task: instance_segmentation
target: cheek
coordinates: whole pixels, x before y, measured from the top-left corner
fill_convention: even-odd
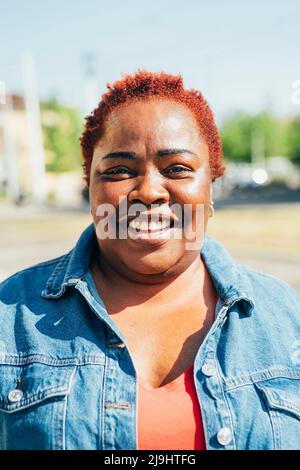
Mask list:
[[[107,184],[105,183],[99,184],[91,185],[90,190],[90,200],[92,207],[98,206],[100,204],[107,204],[107,203],[111,204],[115,207],[117,207],[119,203],[122,199],[126,198],[126,188],[120,188],[120,185],[117,183],[113,184],[111,183]]]
[[[173,196],[174,202],[179,202],[182,204],[197,204],[195,203],[209,204],[210,196],[210,180],[206,176],[204,171],[202,171],[192,180],[184,180],[179,184],[178,182],[170,187],[170,193]]]
[[[102,217],[98,214],[103,214],[103,217],[107,217],[107,210],[113,217],[113,226],[115,226],[115,221],[118,217],[118,215],[127,213],[128,204],[127,199],[126,189],[122,184],[123,188],[120,190],[120,185],[112,183],[106,184],[105,183],[101,184],[97,183],[97,184],[91,186],[90,191],[90,208],[95,222],[99,221]]]

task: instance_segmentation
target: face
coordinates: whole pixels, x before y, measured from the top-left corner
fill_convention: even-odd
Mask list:
[[[89,187],[92,216],[96,229],[103,218],[98,210],[104,204],[109,204],[116,209],[116,220],[124,220],[123,214],[125,206],[125,223],[126,237],[118,237],[98,238],[99,247],[102,255],[114,270],[126,277],[137,282],[157,282],[162,279],[169,279],[183,272],[198,257],[203,240],[203,236],[191,247],[191,232],[187,235],[180,223],[180,213],[171,207],[182,208],[183,222],[195,231],[201,223],[202,233],[206,230],[211,192],[211,178],[208,148],[200,133],[196,120],[191,112],[186,106],[166,99],[138,101],[115,109],[108,118],[104,134],[94,148]],[[144,207],[141,212],[130,211],[138,207]],[[197,207],[200,208],[200,218],[196,218]],[[183,207],[188,207],[190,212],[186,213]],[[137,224],[137,220],[144,220],[141,225]],[[130,220],[138,216],[135,221]],[[134,231],[134,236],[129,235]]]

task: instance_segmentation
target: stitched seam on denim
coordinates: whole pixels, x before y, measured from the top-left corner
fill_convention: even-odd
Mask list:
[[[69,394],[70,394],[73,383],[77,369],[77,367],[75,367],[69,379],[67,394],[65,397],[63,406],[62,425],[62,450],[65,450],[66,446],[65,429],[66,431],[66,420],[67,406],[69,398]]]
[[[97,393],[98,391],[97,400],[97,421],[96,419],[97,425],[97,449],[99,450],[103,449],[103,425],[104,403],[104,391],[105,377],[105,373],[104,371],[102,378],[102,387],[97,387]]]
[[[233,382],[233,379],[227,380],[223,378],[223,381],[225,385],[225,391],[230,391],[237,388],[244,386],[251,385],[255,383],[262,382],[266,380],[269,380],[277,378],[286,378],[294,380],[300,379],[300,370],[294,371],[288,371],[285,369],[279,369],[275,371],[271,371],[259,372],[240,379],[236,379],[241,382],[236,384],[229,384]]]
[[[84,356],[76,358],[66,358],[62,359],[56,358],[49,358],[49,357],[37,354],[27,355],[18,354],[2,355],[0,353],[0,365],[25,366],[34,363],[39,363],[51,366],[57,366],[55,367],[74,365],[90,365],[88,364],[104,365],[105,363],[104,358],[97,356]]]
[[[46,284],[46,288],[50,288],[51,286],[51,284],[53,284],[56,278],[59,271],[63,268],[66,261],[67,255],[65,255],[57,264],[54,270],[48,279],[47,283]]]
[[[31,395],[27,399],[23,399],[19,402],[12,405],[6,405],[7,409],[14,410],[23,408],[23,406],[28,406],[32,404],[38,403],[45,400],[46,399],[55,396],[59,396],[63,395],[67,393],[67,389],[64,385],[62,386],[57,386],[48,388]],[[5,406],[6,401],[2,397],[0,400],[0,406]]]
[[[275,408],[278,409],[282,409],[291,413],[296,413],[299,419],[300,417],[300,411],[299,407],[295,407],[291,402],[285,400],[281,400],[280,403],[277,404],[272,401],[270,401],[271,405]]]
[[[105,418],[106,412],[104,406],[104,405],[106,401],[106,388],[107,380],[106,380],[108,369],[107,342],[109,334],[108,331],[108,327],[106,324],[106,332],[105,351],[105,363],[103,377],[103,383],[102,404],[101,408],[102,412],[102,426],[101,438],[102,442],[101,447],[102,450],[105,450]]]
[[[68,401],[69,395],[67,394],[64,399],[63,407],[62,420],[62,432],[61,449],[64,450],[65,450],[66,444],[65,434],[66,426],[66,414]]]
[[[54,404],[55,420],[55,440],[54,438],[55,444],[55,450],[59,450],[58,447],[58,410],[55,410],[55,406]]]
[[[75,271],[77,272],[70,272],[70,260],[75,250],[75,248],[68,253],[69,257],[68,263],[66,267],[65,273],[63,281],[63,284],[67,284],[68,280],[74,278],[80,279],[81,280],[86,275],[86,271],[83,271],[82,267],[80,265],[80,268]]]
[[[13,408],[1,408],[0,406],[1,411],[8,414],[13,413],[17,411],[21,411],[30,407],[33,405],[39,404],[40,403],[44,401],[49,398],[56,397],[60,397],[65,395],[63,394],[50,394],[52,395],[47,395],[47,396],[35,401],[30,401],[26,400],[26,406],[25,404],[21,406],[17,406]]]
[[[281,432],[279,424],[279,419],[278,412],[271,409],[267,412],[269,412],[273,436],[274,444],[274,450],[280,450],[281,446]]]
[[[291,413],[296,413],[299,418],[300,418],[300,408],[296,406],[291,402],[287,400],[283,399],[281,399],[277,401],[272,398],[272,394],[270,393],[268,389],[267,389],[262,386],[263,389],[268,399],[269,405],[270,406],[274,407],[276,409],[282,409]]]
[[[63,255],[55,268],[53,272],[50,276],[46,284],[46,290],[51,290],[56,282],[58,273],[63,270],[63,269],[69,260],[71,251],[65,255]],[[62,284],[61,283],[60,288],[62,288]]]
[[[70,392],[70,382],[76,370],[75,367],[71,374],[69,374],[67,378],[65,378],[63,383],[60,384],[53,387],[44,388],[43,390],[39,390],[36,394],[32,394],[27,398],[23,399],[18,403],[11,405],[6,405],[7,409],[11,410],[20,409],[24,406],[28,406],[34,403],[43,401],[48,398],[55,396],[63,395]],[[6,400],[2,398],[0,400],[0,405],[5,406]]]
[[[62,442],[61,436],[62,436],[63,416],[63,412],[65,400],[65,397],[63,401],[64,402],[55,403],[54,409],[56,413],[56,450],[63,450],[63,448],[61,444]]]
[[[263,401],[265,405],[266,409],[266,411],[270,419],[271,426],[273,439],[273,443],[274,449],[272,450],[276,450],[278,447],[278,442],[280,442],[280,435],[278,435],[278,428],[276,425],[276,421],[277,417],[276,413],[271,407],[270,409],[269,401],[269,397],[266,390],[265,389],[261,390],[260,388],[256,387],[255,388],[257,394],[258,392],[258,395]],[[279,436],[278,438],[277,440],[277,436]]]
[[[226,402],[227,412],[229,412],[229,419],[231,424],[231,428],[233,441],[233,450],[236,450],[236,445],[234,431],[233,421],[231,411],[226,395],[225,396],[223,385],[219,368],[219,364],[217,360],[216,353],[215,356],[215,363],[217,366],[216,371],[219,384],[224,400],[225,404]]]

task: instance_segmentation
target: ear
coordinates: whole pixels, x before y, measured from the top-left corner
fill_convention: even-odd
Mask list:
[[[84,183],[84,184],[88,189],[89,187],[89,179],[85,173],[82,177],[82,179]]]

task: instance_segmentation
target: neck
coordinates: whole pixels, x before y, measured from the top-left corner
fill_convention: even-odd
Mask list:
[[[124,302],[130,298],[132,303],[133,297],[137,303],[150,302],[156,303],[159,302],[169,302],[178,298],[179,291],[184,295],[188,292],[203,292],[203,299],[207,295],[211,296],[215,294],[214,288],[206,268],[201,257],[198,255],[186,269],[171,278],[166,279],[162,275],[159,283],[157,279],[155,283],[141,282],[141,278],[137,281],[121,274],[116,270],[112,266],[104,257],[99,257],[92,263],[92,272],[98,287],[100,291],[110,293],[112,298],[117,292],[120,299],[120,292]]]

